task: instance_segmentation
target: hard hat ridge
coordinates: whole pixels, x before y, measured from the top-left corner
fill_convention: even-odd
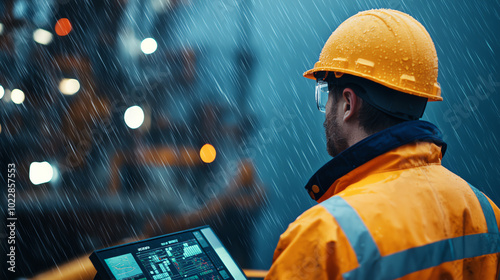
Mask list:
[[[315,79],[314,73],[321,71],[334,72],[337,78],[344,74],[348,74],[370,80],[392,89],[412,95],[426,98],[431,101],[442,101],[440,85],[437,81],[438,71],[438,62],[435,47],[430,36],[422,25],[412,17],[402,12],[388,9],[375,9],[361,12],[344,21],[332,34],[326,43],[314,68],[303,73],[306,78]]]

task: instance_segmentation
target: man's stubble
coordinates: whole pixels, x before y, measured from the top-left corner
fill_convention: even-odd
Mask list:
[[[326,115],[323,125],[325,129],[326,134],[327,146],[327,151],[330,156],[335,157],[341,152],[348,148],[348,143],[346,137],[343,136],[341,126],[336,118],[337,114],[336,110],[331,110]],[[335,106],[336,109],[338,108]]]

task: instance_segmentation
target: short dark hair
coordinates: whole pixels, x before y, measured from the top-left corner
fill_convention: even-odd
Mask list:
[[[378,132],[403,122],[406,120],[392,116],[378,109],[371,105],[367,102],[363,100],[360,110],[359,115],[359,122],[361,127],[370,135]],[[329,90],[333,97],[334,103],[338,102],[342,96],[343,90],[348,87],[352,89],[355,93],[360,90],[365,90],[358,85],[354,84],[349,84],[341,86],[338,86],[333,83],[329,83]]]

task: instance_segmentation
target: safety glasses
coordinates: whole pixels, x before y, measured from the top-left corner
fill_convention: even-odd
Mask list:
[[[316,84],[315,95],[316,103],[319,110],[321,112],[325,113],[325,110],[328,99],[329,92],[328,87],[328,82],[318,79]]]

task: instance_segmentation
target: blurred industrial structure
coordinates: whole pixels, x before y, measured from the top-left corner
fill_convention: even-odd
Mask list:
[[[237,152],[252,131],[254,119],[246,107],[246,96],[254,59],[248,44],[248,1],[240,1],[231,20],[234,25],[214,37],[201,40],[183,34],[183,28],[195,28],[189,18],[192,1],[169,0],[145,1],[110,0],[62,1],[37,1],[9,0],[2,3],[0,21],[0,82],[2,93],[0,113],[1,162],[13,162],[17,165],[16,214],[20,222],[17,231],[17,268],[14,274],[1,271],[10,278],[21,277],[55,278],[41,273],[56,268],[61,279],[88,279],[89,269],[81,265],[70,266],[72,273],[66,275],[57,268],[74,259],[85,262],[89,252],[128,240],[163,234],[206,224],[211,225],[218,233],[229,250],[243,267],[250,265],[251,229],[261,206],[265,204],[265,189],[256,174],[252,159],[241,157]],[[230,51],[224,54],[216,53],[221,47]]]

